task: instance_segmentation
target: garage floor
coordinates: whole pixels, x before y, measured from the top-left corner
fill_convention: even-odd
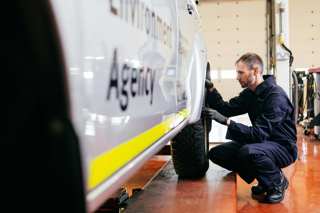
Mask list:
[[[142,212],[156,212],[160,213],[179,212],[190,212],[194,213],[199,212],[214,212],[215,209],[218,212],[236,212],[236,193],[235,174],[231,173],[228,171],[212,164],[209,169],[205,178],[198,180],[182,180],[175,174],[171,160],[167,165],[151,183],[144,190],[141,194],[134,197],[129,204],[125,212],[133,213]]]
[[[245,213],[258,212],[290,212],[298,213],[302,212],[311,213],[320,213],[320,141],[315,139],[312,135],[308,136],[304,136],[302,128],[298,127],[298,140],[299,156],[295,164],[283,169],[289,181],[289,187],[286,192],[286,196],[282,203],[273,205],[261,204],[251,199],[249,194],[250,186],[248,185],[237,176],[237,212]]]
[[[146,164],[142,170],[126,184],[129,193],[133,188],[144,188],[141,192],[135,194],[131,198],[125,212],[153,212],[157,213],[164,212],[186,212],[195,213],[199,212],[203,213],[208,212],[239,212],[243,213],[258,212],[311,212],[320,213],[320,141],[316,140],[313,136],[304,136],[302,129],[298,126],[298,136],[299,158],[294,164],[284,169],[284,171],[290,182],[285,198],[281,203],[272,205],[259,203],[251,198],[250,193],[250,187],[255,183],[248,185],[236,175],[216,165],[211,164],[206,177],[199,180],[180,180],[174,172],[171,161],[168,156],[156,156]]]

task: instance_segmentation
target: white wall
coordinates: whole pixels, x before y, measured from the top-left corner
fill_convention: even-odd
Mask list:
[[[299,68],[320,67],[320,0],[289,0],[289,8],[290,45],[292,49],[295,59],[293,65],[295,68]]]
[[[211,64],[211,68],[219,72],[223,72],[226,70],[235,70],[234,63],[241,55],[247,52],[254,52],[258,54],[266,61],[267,54],[266,43],[266,0],[243,0],[239,1],[235,0],[202,0],[200,3],[199,10],[202,20],[203,30],[208,50],[208,58]],[[238,82],[234,79],[222,79],[220,78],[214,82],[216,86],[226,100],[239,94],[241,88]]]

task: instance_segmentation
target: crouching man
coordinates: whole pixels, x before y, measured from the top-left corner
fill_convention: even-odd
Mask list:
[[[251,188],[253,198],[259,197],[259,201],[267,203],[277,203],[283,200],[285,192],[288,186],[289,182],[280,169],[293,163],[297,158],[296,135],[296,128],[294,118],[294,109],[289,99],[283,89],[277,85],[273,76],[263,76],[263,63],[261,58],[257,54],[251,53],[247,53],[239,58],[236,62],[237,79],[244,90],[236,97],[232,98],[229,102],[225,102],[220,95],[211,82],[206,82],[206,86],[209,87],[208,97],[208,101],[210,108],[205,109],[207,116],[228,127],[226,138],[233,141],[216,146],[209,151],[209,156],[210,160],[224,168],[238,173],[240,177],[249,184],[256,178],[259,184]],[[251,127],[232,121],[228,117],[244,114],[248,113],[253,127]]]

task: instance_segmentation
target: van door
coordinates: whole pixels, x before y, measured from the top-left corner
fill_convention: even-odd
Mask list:
[[[177,70],[178,68],[177,77],[177,95],[178,109],[186,108],[187,104],[188,94],[190,94],[190,90],[189,83],[191,75],[193,59],[192,56],[193,52],[192,51],[195,34],[198,30],[196,27],[195,18],[196,13],[194,6],[195,6],[192,0],[181,0],[177,2],[178,12],[179,32],[178,30],[179,35],[178,39],[178,61]]]

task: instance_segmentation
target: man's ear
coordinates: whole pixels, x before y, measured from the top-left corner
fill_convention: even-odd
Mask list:
[[[253,68],[255,76],[256,74],[257,76],[260,72],[258,65],[254,65]]]

